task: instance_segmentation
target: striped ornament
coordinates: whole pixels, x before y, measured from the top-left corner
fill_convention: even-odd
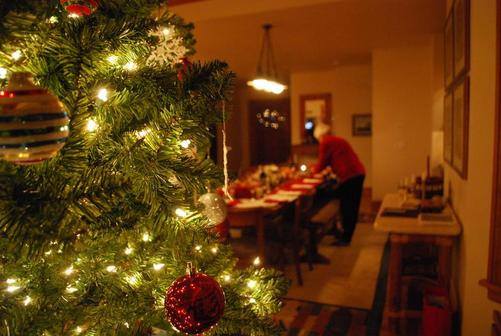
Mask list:
[[[86,15],[87,16],[91,14],[97,9],[98,5],[98,0],[60,0],[61,5],[71,14],[74,14],[80,16]]]
[[[0,91],[0,158],[20,165],[29,165],[39,163],[55,156],[63,147],[69,136],[69,119],[61,104],[56,97],[45,90],[33,84],[30,73],[14,73],[11,78],[7,87]]]

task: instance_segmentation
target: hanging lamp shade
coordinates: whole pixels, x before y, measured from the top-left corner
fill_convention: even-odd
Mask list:
[[[263,41],[258,63],[256,77],[247,83],[250,86],[257,90],[263,91],[275,94],[280,94],[287,89],[287,86],[281,83],[278,78],[277,68],[272,46],[270,30],[273,26],[270,24],[263,25],[264,33]]]

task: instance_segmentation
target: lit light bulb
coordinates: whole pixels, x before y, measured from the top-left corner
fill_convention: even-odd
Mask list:
[[[78,334],[82,333],[83,331],[82,327],[78,326],[75,328],[75,333]]]
[[[9,285],[6,289],[7,292],[12,293],[13,293],[19,289],[21,288],[18,286],[13,285]]]
[[[260,257],[259,256],[255,258],[253,262],[254,267],[255,266],[259,266],[261,263]]]
[[[249,303],[254,304],[257,302],[255,298],[250,298],[249,301]]]
[[[143,138],[152,131],[151,130],[150,128],[146,128],[144,129],[136,132],[136,136],[138,139],[142,139]]]
[[[197,245],[195,248],[196,253],[197,252],[201,252],[202,250],[202,246],[201,245]]]
[[[142,237],[142,240],[145,242],[147,242],[151,241],[151,235],[150,237],[149,233],[144,233]]]
[[[26,296],[24,300],[23,299],[23,303],[26,307],[27,306],[32,303],[32,298],[30,296]]]
[[[6,79],[8,74],[8,73],[7,69],[4,68],[0,68],[0,79]]]
[[[303,163],[300,167],[300,169],[302,172],[306,172],[307,170],[307,166],[304,164]]]
[[[86,129],[89,132],[95,132],[98,128],[99,127],[96,121],[92,119],[87,120]]]
[[[51,16],[48,21],[50,22],[48,23],[54,24],[58,22],[59,21],[57,16]]]
[[[67,268],[63,273],[67,276],[71,275],[74,271],[74,270],[73,266],[71,266]]]
[[[108,62],[112,64],[116,64],[118,61],[118,57],[115,55],[110,55],[107,59]]]
[[[284,85],[274,81],[265,79],[263,78],[258,78],[248,82],[247,84],[257,90],[263,91],[275,94],[281,94],[287,87]]]
[[[225,275],[224,274],[223,279],[225,282],[230,282],[231,280],[231,276],[229,275]]]
[[[22,52],[19,50],[14,51],[11,55],[11,57],[14,61],[18,61],[22,56]]]
[[[129,247],[127,247],[124,251],[125,254],[127,255],[131,255],[133,252],[133,248]]]
[[[71,13],[67,16],[70,18],[75,19],[80,18],[80,15],[79,15],[75,13]]]
[[[124,66],[124,69],[131,72],[137,70],[138,67],[136,63],[132,61],[129,61],[131,62],[127,62]]]
[[[219,247],[215,246],[211,248],[211,252],[214,254],[217,254],[218,250],[218,248]]]
[[[106,88],[103,88],[99,89],[97,94],[97,98],[104,102],[108,101],[109,97],[109,94],[107,89]]]
[[[164,27],[162,30],[162,34],[167,37],[168,36],[172,33],[171,29],[167,27]]]
[[[178,217],[183,218],[187,217],[188,215],[187,211],[183,209],[179,208],[178,207],[175,211],[175,213]]]
[[[257,284],[257,281],[255,280],[249,280],[247,283],[247,287],[251,289],[255,288]]]
[[[47,255],[50,255],[54,252],[52,250],[49,250],[43,254]]]
[[[157,263],[153,265],[153,269],[156,271],[159,271],[164,268],[165,264],[161,263]]]
[[[138,282],[138,280],[136,276],[130,276],[126,278],[126,280],[129,284],[134,285],[136,285]]]
[[[117,267],[113,265],[110,265],[106,267],[106,271],[110,273],[116,273],[117,271]]]
[[[77,291],[78,291],[78,289],[74,287],[70,286],[69,285],[66,289],[66,292],[71,294]]]
[[[189,148],[190,144],[191,144],[191,140],[184,140],[180,142],[180,146],[185,149]]]
[[[6,280],[6,283],[9,284],[13,284],[17,282],[17,280],[12,278],[10,278]]]

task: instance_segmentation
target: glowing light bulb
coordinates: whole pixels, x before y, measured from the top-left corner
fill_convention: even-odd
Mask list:
[[[185,149],[189,148],[190,144],[191,144],[191,140],[184,140],[180,142],[180,146]]]
[[[22,52],[19,50],[14,51],[11,55],[11,57],[14,61],[18,61],[22,56]]]
[[[254,267],[255,266],[259,266],[261,263],[260,257],[256,257],[253,262]]]
[[[118,61],[118,57],[115,55],[110,55],[107,59],[108,62],[112,64],[116,64]]]
[[[109,97],[109,93],[107,89],[106,88],[103,88],[99,89],[97,94],[97,98],[104,102],[108,101]]]
[[[32,303],[33,300],[32,299],[30,296],[26,296],[24,300],[23,299],[23,303],[26,307],[27,306]]]
[[[78,326],[75,328],[75,334],[79,334],[83,332],[83,331],[82,327]]]
[[[0,68],[0,79],[6,79],[8,74],[8,73],[7,69],[4,68]]]
[[[96,121],[92,119],[87,120],[86,129],[89,132],[95,132],[98,128],[99,127]]]
[[[225,282],[230,282],[231,280],[231,276],[229,275],[225,275],[224,274],[223,279]]]
[[[168,36],[172,33],[172,30],[170,28],[166,27],[165,26],[162,30],[162,34],[167,37]]]
[[[129,61],[131,62],[127,62],[124,66],[124,69],[131,72],[137,70],[138,67],[136,63],[132,61]]]
[[[217,254],[218,250],[218,248],[219,247],[215,246],[211,248],[211,252],[214,254]]]
[[[49,250],[43,254],[47,255],[50,255],[54,252],[52,250]]]
[[[187,211],[183,209],[179,208],[175,210],[175,213],[178,217],[183,218],[187,217],[188,215]]]
[[[9,284],[13,284],[17,282],[17,280],[12,278],[10,278],[6,280],[6,283]]]
[[[48,21],[50,22],[48,23],[54,24],[58,22],[58,20],[59,22],[58,17],[54,16],[51,16]]]
[[[249,301],[249,303],[254,304],[257,302],[255,298],[250,298]]]
[[[149,233],[144,233],[142,237],[142,239],[144,242],[148,242],[151,241],[151,237],[150,237]]]
[[[306,172],[308,168],[307,167],[305,164],[303,164],[300,166],[300,169],[302,172]]]
[[[13,293],[19,289],[21,288],[18,286],[13,285],[9,285],[6,289],[7,292],[12,293]]]
[[[73,266],[71,266],[67,268],[63,273],[67,276],[71,275],[74,271],[74,270]]]
[[[66,289],[66,292],[71,294],[76,292],[77,290],[78,292],[78,289],[74,287],[70,286],[69,285]]]
[[[116,273],[117,271],[117,267],[113,265],[110,265],[106,267],[106,271],[110,273]]]
[[[132,285],[136,285],[138,282],[138,280],[136,276],[128,276],[130,277],[126,277],[128,278],[126,279],[128,283]]]
[[[124,251],[125,254],[127,255],[131,255],[133,252],[133,248],[129,247],[127,247]]]
[[[251,289],[255,288],[257,284],[257,281],[255,280],[249,280],[247,283],[247,287]]]
[[[275,94],[281,94],[287,87],[284,85],[274,81],[265,79],[263,78],[257,78],[253,80],[248,82],[247,84],[257,90],[263,91]]]
[[[146,128],[140,131],[136,132],[136,136],[138,139],[142,139],[143,138],[152,131],[151,130],[150,128]]]
[[[159,271],[164,268],[165,264],[161,263],[157,263],[153,265],[153,269],[156,271]]]
[[[76,19],[80,18],[80,15],[79,15],[75,13],[70,13],[68,16],[69,18]]]

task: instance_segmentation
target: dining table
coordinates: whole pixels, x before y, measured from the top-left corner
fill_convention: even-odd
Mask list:
[[[292,204],[296,205],[301,204],[300,199],[308,197],[313,197],[317,194],[318,190],[327,184],[332,183],[332,178],[328,179],[321,175],[315,175],[295,178],[284,182],[259,198],[245,198],[228,201],[228,220],[230,228],[237,229],[252,227],[256,229],[257,253],[263,264],[266,264],[266,238],[265,233],[266,217]]]

